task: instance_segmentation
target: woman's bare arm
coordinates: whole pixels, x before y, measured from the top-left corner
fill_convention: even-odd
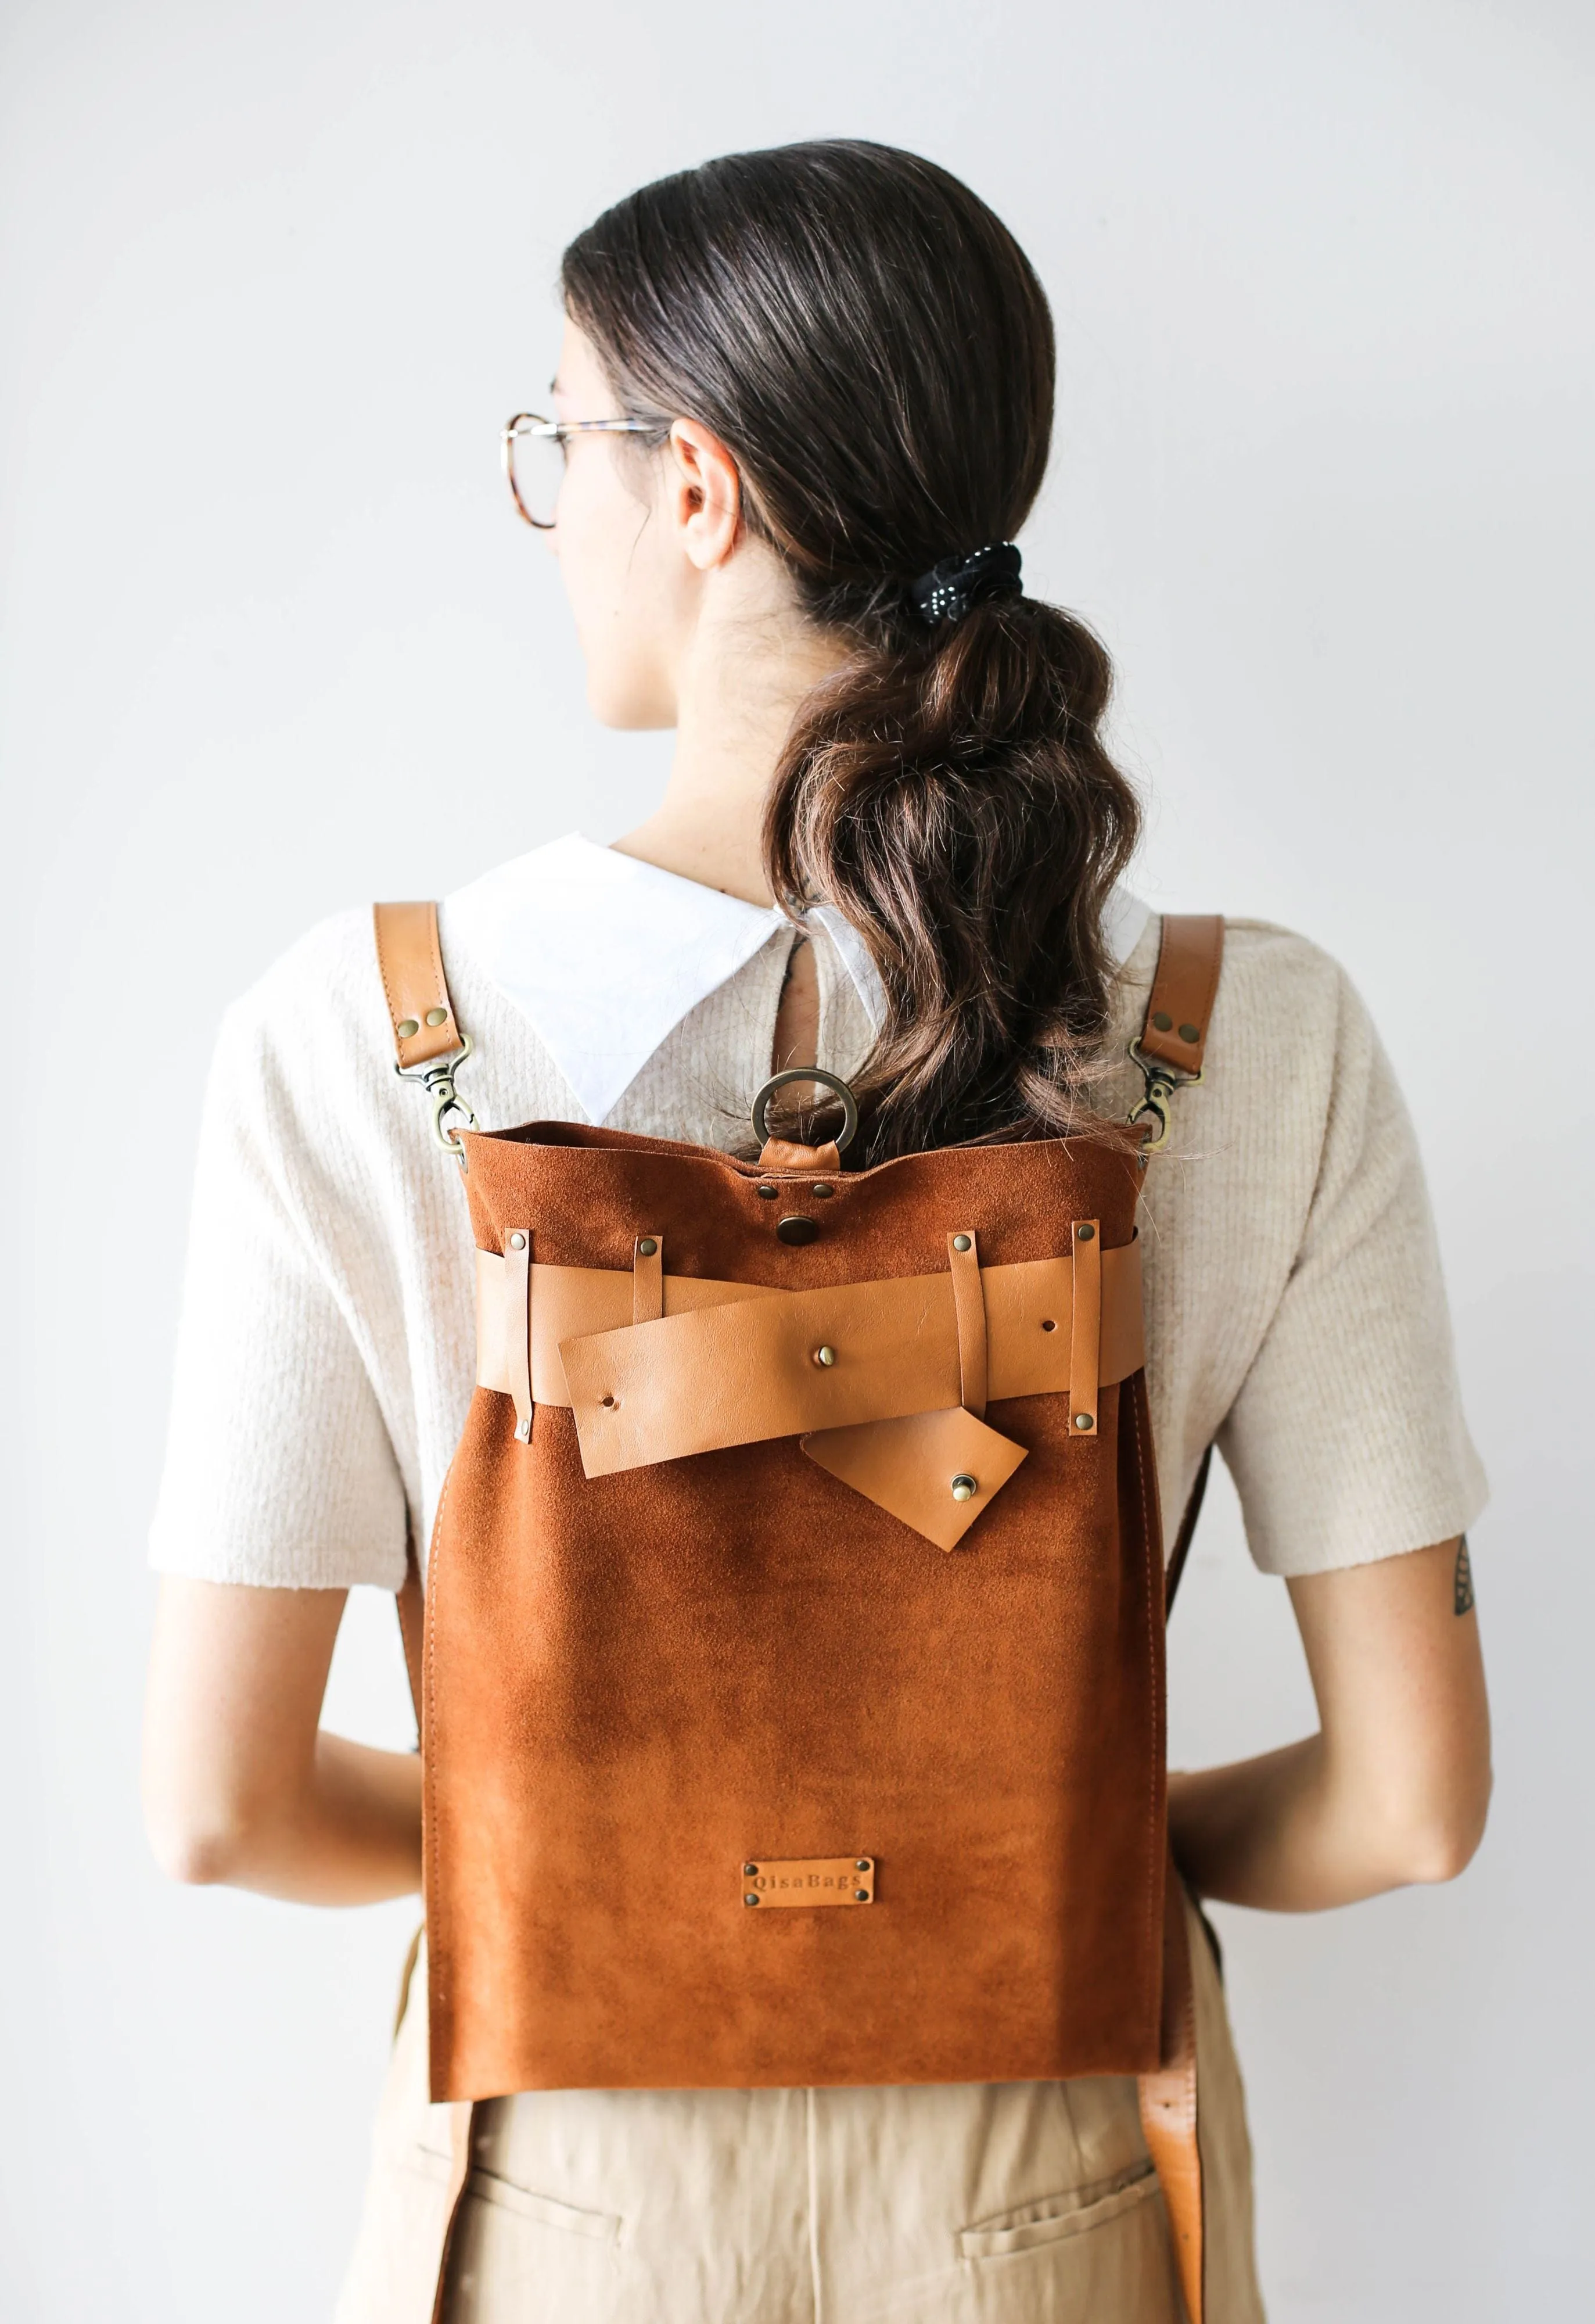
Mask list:
[[[320,1731],[318,1721],[346,1591],[264,1589],[166,1577],[162,1583],[152,1649],[145,1724],[143,1784],[147,1829],[161,1867],[180,1881],[226,1883],[297,1901],[331,1904],[357,1904],[414,1891],[420,1886],[420,1763],[417,1755],[380,1751]]]
[[[1469,1862],[1482,1835],[1490,1788],[1489,1715],[1478,1631],[1462,1544],[1455,1540],[1417,1552],[1288,1583],[1320,1713],[1319,1733],[1260,1757],[1170,1778],[1170,1818],[1176,1860],[1198,1892],[1226,1901],[1274,1910],[1305,1911],[1342,1904],[1406,1884],[1452,1878]]]

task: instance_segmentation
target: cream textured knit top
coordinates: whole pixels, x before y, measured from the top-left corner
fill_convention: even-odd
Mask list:
[[[456,1167],[431,1139],[429,1104],[396,1076],[368,909],[337,915],[303,937],[225,1018],[201,1135],[168,1455],[151,1547],[159,1568],[217,1582],[322,1588],[402,1582],[409,1513],[423,1545],[475,1382],[474,1277],[468,1216]],[[1166,1527],[1171,1540],[1205,1446],[1215,1441],[1237,1483],[1253,1557],[1266,1572],[1298,1575],[1400,1554],[1461,1533],[1481,1508],[1485,1484],[1461,1414],[1433,1226],[1411,1124],[1367,1012],[1338,965],[1303,938],[1257,922],[1230,921],[1203,1083],[1178,1094],[1171,1147],[1149,1162],[1141,1209],[1148,1379]],[[457,1085],[484,1128],[597,1117],[621,1130],[749,1151],[749,1104],[770,1071],[774,1024],[794,931],[777,918],[578,840],[557,843],[445,902],[440,930],[455,1012],[476,1045]],[[812,929],[820,996],[819,1064],[846,1076],[872,1040],[870,980],[850,931],[823,913]],[[1115,1057],[1139,1026],[1157,952],[1157,919],[1126,909]],[[1139,1081],[1126,1060],[1102,1098],[1127,1111]],[[562,939],[539,944],[540,892]]]

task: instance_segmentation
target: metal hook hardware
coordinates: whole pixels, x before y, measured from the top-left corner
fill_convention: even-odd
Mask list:
[[[1141,1149],[1141,1160],[1166,1146],[1170,1131],[1169,1102],[1179,1089],[1203,1083],[1205,1071],[1187,1073],[1146,1056],[1138,1038],[1129,1041],[1128,1053],[1144,1077],[1145,1093],[1127,1117],[1132,1125],[1148,1118],[1157,1123],[1157,1133],[1145,1140]]]
[[[456,1094],[454,1075],[473,1053],[475,1046],[471,1035],[462,1034],[462,1047],[449,1056],[408,1069],[396,1063],[393,1070],[401,1080],[419,1081],[432,1101],[433,1132],[438,1143],[457,1160],[463,1171],[466,1167],[466,1154],[459,1136],[446,1126],[446,1117],[454,1114],[464,1127],[474,1130],[477,1127],[476,1118],[467,1103]]]

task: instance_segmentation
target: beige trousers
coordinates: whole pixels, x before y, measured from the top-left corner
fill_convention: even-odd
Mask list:
[[[1183,2324],[1162,2200],[1139,2127],[1135,2083],[1118,2078],[1050,2083],[671,2091],[566,2090],[531,2093],[479,2107],[472,2171],[450,2269],[449,2324]],[[336,2324],[429,2324],[449,2166],[450,2110],[427,2103],[424,1960],[405,2007],[379,2116],[367,2205]],[[1212,1949],[1192,1914],[1206,2214],[1208,2324],[1262,2324],[1252,2254],[1250,2159],[1241,2086]]]

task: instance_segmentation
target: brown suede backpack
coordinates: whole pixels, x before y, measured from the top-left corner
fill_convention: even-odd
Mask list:
[[[422,1736],[431,2096],[457,2103],[454,2201],[469,2166],[469,2103],[530,2089],[974,2082],[1136,2073],[1193,2324],[1202,2324],[1202,2218],[1186,1923],[1166,1831],[1164,1674],[1165,1564],[1144,1373],[1137,1197],[1144,1153],[1166,1133],[1171,1093],[1199,1074],[1222,956],[1222,921],[1168,918],[1137,1059],[1147,1077],[1146,1145],[1055,1139],[915,1153],[851,1173],[841,1163],[857,1120],[851,1092],[819,1074],[844,1107],[836,1141],[811,1148],[769,1138],[756,1164],[695,1146],[558,1122],[476,1131],[451,1078],[468,1050],[445,983],[434,906],[378,906],[376,944],[401,1071],[429,1087],[438,1136],[460,1161],[476,1243],[479,1381],[436,1517],[423,1608],[415,1561],[401,1603]]]

